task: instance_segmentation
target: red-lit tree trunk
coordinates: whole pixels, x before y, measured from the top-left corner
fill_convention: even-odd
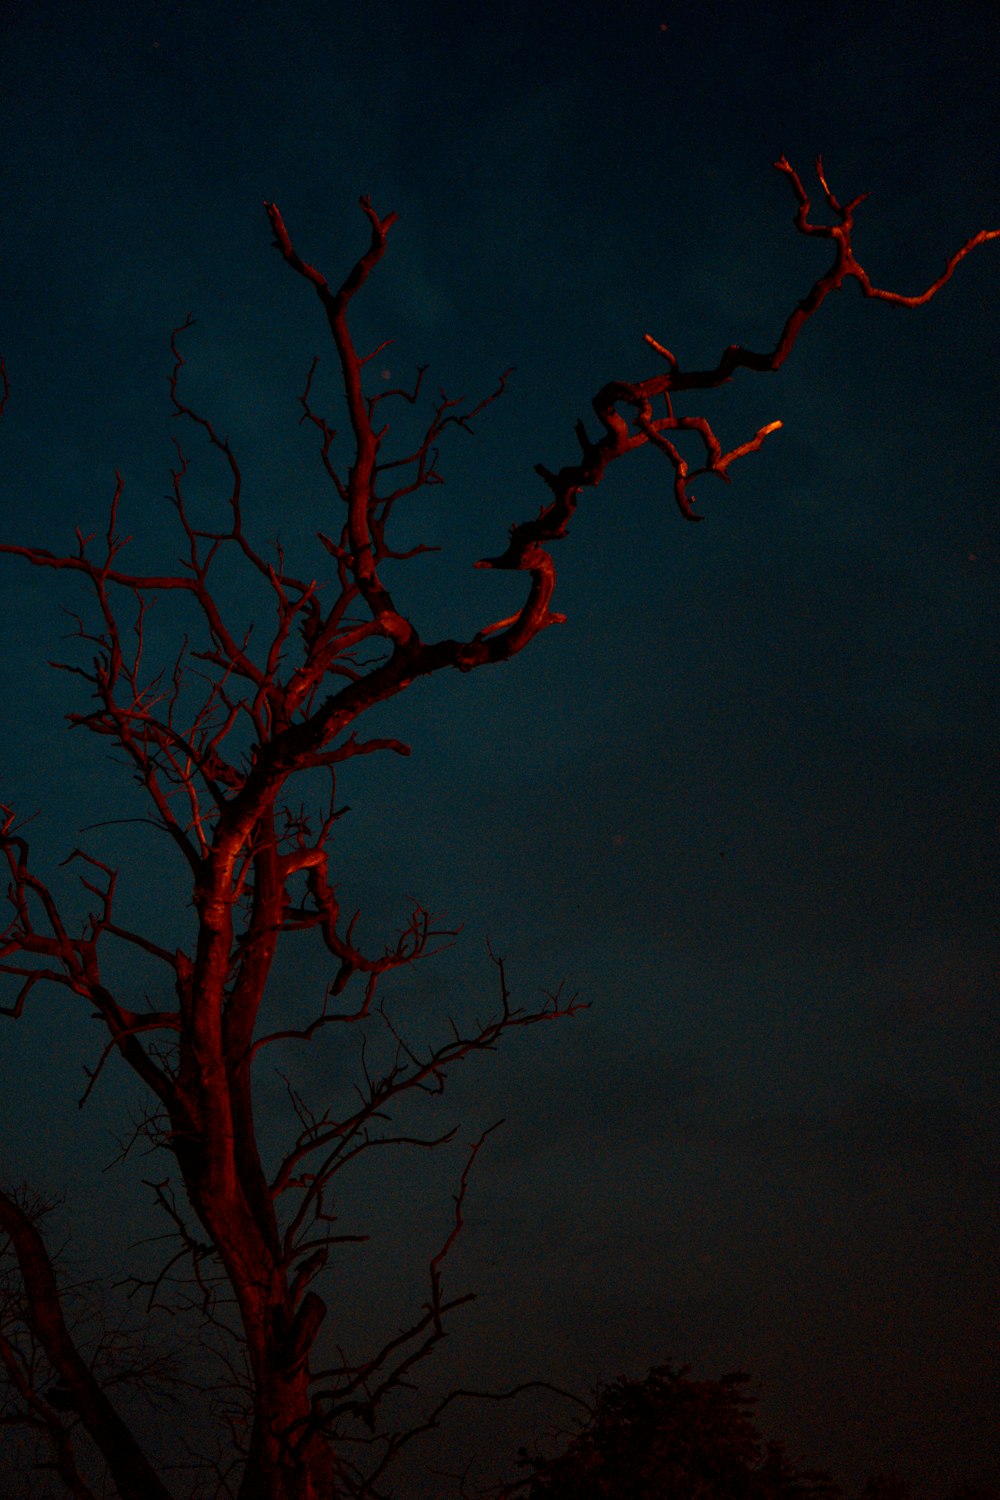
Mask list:
[[[705,417],[675,414],[676,395],[722,386],[740,370],[777,371],[808,318],[848,279],[867,296],[912,307],[930,299],[965,255],[1000,231],[981,232],[962,246],[928,290],[912,298],[875,288],[854,256],[851,239],[858,199],[841,206],[819,172],[830,224],[815,224],[802,182],[784,159],[776,164],[796,197],[798,230],[830,241],[833,262],[792,311],[770,352],[730,345],[711,370],[687,371],[659,341],[646,339],[663,364],[652,377],[606,384],[593,399],[597,436],[577,424],[578,456],[557,471],[537,468],[550,496],[534,518],[512,526],[505,550],[476,564],[529,575],[518,611],[462,639],[425,640],[392,598],[382,565],[426,549],[394,550],[390,538],[393,510],[422,487],[437,483],[438,443],[452,426],[466,429],[505,384],[477,404],[432,401],[423,436],[408,453],[390,452],[382,403],[419,401],[422,370],[411,388],[368,393],[348,322],[350,306],[381,259],[393,221],[362,200],[370,240],[337,288],[298,254],[275,204],[265,205],[277,250],[320,299],[336,351],[350,428],[346,471],[335,463],[336,435],[314,405],[311,372],[302,398],[303,418],[314,428],[341,521],[319,538],[332,585],[327,593],[256,549],[244,531],[241,470],[227,440],[181,397],[181,333],[175,332],[171,396],[175,414],[200,431],[229,469],[229,518],[215,531],[196,526],[183,493],[188,461],[180,449],[172,483],[184,554],[174,573],[144,574],[124,567],[118,478],[105,539],[64,554],[10,542],[0,549],[35,566],[80,575],[91,592],[98,624],[79,631],[88,659],[69,668],[89,683],[95,706],[70,718],[119,747],[186,868],[197,926],[194,945],[172,947],[120,924],[115,915],[116,871],[75,850],[94,907],[83,926],[68,927],[9,809],[0,834],[9,869],[10,923],[0,943],[0,968],[15,981],[7,1015],[19,1017],[38,986],[61,986],[89,1009],[103,1032],[101,1063],[115,1053],[145,1085],[154,1104],[145,1133],[176,1168],[181,1204],[169,1180],[153,1185],[199,1288],[207,1338],[226,1335],[246,1358],[246,1419],[239,1500],[314,1500],[379,1495],[380,1478],[410,1436],[435,1424],[446,1401],[401,1432],[381,1422],[382,1405],[443,1336],[445,1316],[468,1296],[445,1296],[442,1268],[461,1226],[469,1170],[484,1137],[473,1143],[455,1197],[455,1215],[428,1267],[428,1298],[407,1329],[391,1332],[364,1357],[319,1355],[328,1305],[319,1288],[336,1233],[330,1208],[341,1168],[364,1151],[389,1143],[431,1147],[448,1141],[392,1131],[391,1111],[403,1098],[443,1088],[449,1070],[471,1054],[492,1049],[509,1030],[572,1013],[576,1003],[556,993],[534,1011],[512,1006],[501,963],[496,1014],[420,1052],[390,1031],[396,1051],[380,1072],[364,1072],[356,1109],[338,1116],[289,1095],[295,1120],[279,1167],[269,1175],[262,1164],[254,1118],[254,1061],[268,1048],[373,1021],[379,979],[431,952],[440,933],[420,906],[378,952],[364,950],[341,911],[328,868],[337,766],[360,754],[409,751],[398,739],[358,737],[361,716],[423,677],[449,667],[465,671],[510,658],[562,616],[550,608],[556,576],[548,546],[566,533],[583,490],[597,486],[611,462],[649,443],[665,456],[680,513],[696,520],[690,485],[702,475],[728,479],[732,463],[759,448],[778,421],[726,452]],[[63,1316],[58,1278],[32,1212],[15,1193],[0,1193],[0,1225],[17,1259],[23,1291],[22,1331],[0,1330],[0,1351],[17,1417],[48,1438],[68,1493],[91,1495],[73,1447],[81,1427],[101,1456],[121,1500],[168,1500],[176,1491],[145,1456]],[[259,1022],[279,945],[288,933],[317,932],[331,960],[331,976],[312,1020],[266,1033]],[[179,643],[172,675],[145,669],[147,604],[163,591],[186,596],[201,629],[198,649]],[[270,594],[274,620],[254,637],[228,613],[211,571],[222,551],[234,554]],[[136,1011],[117,997],[104,955],[119,944],[157,962],[164,979],[160,1006]],[[329,803],[307,816],[295,787],[318,770],[330,775]],[[677,445],[681,432],[695,433],[704,458],[692,469]],[[234,1316],[219,1311],[219,1289],[233,1300]]]

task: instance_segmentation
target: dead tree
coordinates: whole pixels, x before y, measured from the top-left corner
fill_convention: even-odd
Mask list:
[[[254,1123],[254,1070],[279,1042],[337,1040],[379,1014],[381,979],[423,958],[443,936],[422,906],[375,952],[362,945],[329,866],[336,770],[355,756],[409,751],[398,739],[361,736],[363,716],[419,679],[450,668],[466,672],[511,658],[562,616],[551,607],[556,576],[550,546],[566,534],[583,492],[600,483],[610,463],[648,444],[664,455],[680,515],[697,520],[691,483],[710,474],[728,481],[733,463],[759,449],[777,421],[725,452],[707,417],[676,412],[676,397],[721,387],[742,371],[777,372],[806,324],[830,294],[853,280],[865,296],[914,308],[934,297],[968,253],[1000,233],[986,230],[965,242],[926,291],[910,297],[876,287],[853,253],[852,234],[861,196],[841,204],[818,169],[827,222],[817,222],[801,179],[783,157],[776,165],[795,197],[798,232],[829,241],[831,264],[793,308],[770,351],[728,346],[711,369],[689,370],[656,338],[646,336],[658,373],[606,384],[592,400],[596,425],[576,424],[577,455],[558,470],[536,467],[549,495],[535,516],[514,525],[504,548],[475,566],[526,574],[524,600],[511,617],[488,622],[468,638],[427,640],[394,600],[384,566],[424,550],[393,548],[392,519],[413,494],[439,482],[439,444],[452,427],[468,428],[506,383],[475,404],[431,399],[423,435],[407,453],[389,446],[386,410],[423,400],[422,369],[410,387],[370,392],[348,316],[383,256],[393,220],[362,199],[369,243],[339,285],[299,255],[276,204],[265,204],[276,250],[318,298],[336,350],[349,424],[346,467],[335,432],[315,405],[312,368],[301,399],[302,419],[315,430],[337,522],[318,537],[326,587],[256,547],[245,524],[240,464],[228,441],[182,392],[184,322],[174,333],[170,395],[175,415],[200,431],[228,469],[228,512],[214,530],[197,524],[184,492],[188,460],[179,446],[172,487],[182,553],[172,572],[131,571],[120,521],[123,481],[118,477],[103,538],[81,536],[68,553],[7,542],[1,550],[41,569],[78,575],[90,591],[93,623],[78,627],[87,658],[69,667],[87,682],[93,704],[69,720],[110,741],[125,758],[148,800],[151,821],[173,844],[186,873],[197,932],[188,946],[169,946],[117,918],[115,869],[80,849],[72,851],[91,905],[82,926],[65,917],[51,885],[36,870],[13,810],[5,810],[0,835],[9,873],[10,920],[0,942],[0,967],[12,982],[4,1014],[16,1020],[52,986],[76,996],[96,1023],[100,1052],[92,1077],[113,1057],[141,1080],[151,1100],[146,1132],[170,1167],[152,1188],[189,1263],[208,1337],[232,1337],[245,1362],[246,1430],[232,1426],[233,1468],[219,1475],[218,1492],[247,1500],[315,1500],[384,1494],[383,1476],[406,1440],[438,1422],[443,1404],[399,1432],[385,1421],[385,1403],[442,1338],[447,1315],[469,1296],[445,1291],[444,1263],[460,1229],[469,1173],[484,1137],[473,1144],[456,1190],[454,1215],[428,1268],[427,1300],[404,1332],[390,1335],[365,1358],[330,1356],[338,1341],[321,1287],[337,1234],[333,1212],[339,1172],[360,1154],[403,1139],[428,1147],[451,1138],[410,1137],[392,1124],[393,1109],[421,1091],[440,1091],[459,1060],[494,1047],[508,1032],[572,1013],[577,1002],[554,993],[536,1010],[513,1004],[501,964],[496,1013],[423,1052],[398,1035],[387,1066],[362,1073],[357,1105],[346,1113],[290,1095],[295,1117],[278,1168],[266,1171]],[[171,1476],[146,1455],[72,1330],[49,1249],[23,1197],[0,1193],[0,1226],[17,1263],[28,1346],[0,1330],[0,1351],[12,1395],[5,1412],[45,1436],[68,1493],[92,1494],[79,1453],[89,1439],[121,1500],[171,1500]],[[280,944],[296,930],[320,935],[330,971],[312,1019],[267,1030],[260,1019]],[[176,645],[173,670],[157,671],[147,639],[150,601],[166,593],[185,597],[200,625],[200,640]],[[272,614],[250,637],[228,616],[215,582],[221,558],[236,559],[270,595]],[[107,954],[119,946],[160,965],[160,1003],[135,1010],[117,992]],[[329,777],[330,799],[310,817],[299,806],[317,772]],[[702,460],[691,467],[677,444],[681,433],[695,433]]]

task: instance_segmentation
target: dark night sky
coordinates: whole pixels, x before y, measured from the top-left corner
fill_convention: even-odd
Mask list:
[[[394,1003],[416,1031],[490,993],[489,936],[525,999],[563,980],[593,1006],[581,1019],[530,1033],[459,1076],[438,1117],[469,1136],[502,1114],[508,1121],[479,1162],[456,1277],[480,1290],[430,1377],[483,1384],[538,1375],[576,1388],[674,1356],[707,1375],[748,1367],[760,1383],[762,1425],[853,1487],[871,1470],[896,1468],[929,1500],[963,1476],[1000,1482],[993,1452],[1000,1379],[997,1309],[996,661],[999,252],[993,244],[965,263],[934,305],[913,314],[843,294],[823,309],[779,377],[742,377],[700,405],[731,445],[777,416],[785,428],[722,484],[700,486],[701,527],[682,523],[654,454],[615,466],[557,554],[564,625],[505,668],[425,683],[379,714],[380,727],[413,743],[411,760],[365,758],[348,768],[333,871],[376,935],[412,895],[465,927],[457,947],[397,982]],[[169,328],[193,310],[186,389],[229,435],[245,469],[250,526],[307,559],[330,503],[295,401],[314,351],[332,368],[317,303],[272,251],[260,200],[275,198],[301,251],[337,279],[366,240],[357,194],[400,214],[387,259],[356,311],[359,343],[396,339],[384,359],[400,379],[422,361],[450,392],[486,390],[513,363],[510,395],[444,455],[445,488],[430,491],[403,531],[446,547],[398,579],[424,635],[458,634],[509,611],[521,582],[471,570],[545,494],[532,469],[574,457],[573,423],[605,380],[654,373],[640,336],[649,330],[690,366],[713,364],[727,342],[767,345],[824,260],[791,226],[792,196],[770,164],[783,151],[804,175],[819,150],[842,198],[867,189],[855,246],[877,283],[919,291],[966,236],[1000,223],[999,35],[993,6],[898,3],[497,4],[107,4],[7,3],[0,65],[3,346],[14,391],[2,426],[5,537],[52,546],[101,524],[119,466],[137,558],[176,555],[167,533]],[[2,797],[30,815],[39,864],[55,867],[87,825],[129,809],[127,774],[62,726],[74,683],[39,673],[66,629],[53,581],[7,563],[0,679],[10,726],[0,747]],[[3,1032],[4,1170],[105,1204],[76,1241],[81,1258],[108,1251],[108,1222],[135,1234],[131,1188],[149,1165],[102,1173],[132,1095],[109,1075],[82,1116],[74,1104],[96,1043],[59,998]],[[348,1277],[344,1320],[382,1333],[416,1299],[461,1156],[426,1167],[398,1160],[344,1208],[384,1227],[369,1262],[386,1289]],[[467,1436],[502,1462],[547,1416],[524,1407],[471,1418]],[[88,834],[88,847],[135,870],[133,834],[116,827]],[[303,1084],[342,1087],[344,1064],[317,1052],[294,1063]],[[173,872],[166,865],[154,891],[126,897],[164,932]],[[206,506],[225,479],[192,444]],[[265,1080],[262,1117],[277,1120],[281,1092]],[[324,978],[296,959],[289,990]]]

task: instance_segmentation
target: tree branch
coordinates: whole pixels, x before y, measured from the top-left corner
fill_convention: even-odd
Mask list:
[[[100,1451],[123,1500],[171,1500],[171,1495],[142,1451],[133,1434],[111,1404],[76,1347],[64,1320],[55,1274],[41,1236],[31,1218],[14,1197],[0,1189],[0,1229],[9,1237],[19,1264],[25,1288],[27,1315],[30,1325],[79,1416]]]

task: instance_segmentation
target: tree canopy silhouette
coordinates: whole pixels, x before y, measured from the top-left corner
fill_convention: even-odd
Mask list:
[[[643,1380],[622,1378],[601,1389],[590,1416],[560,1454],[552,1457],[530,1456],[522,1449],[521,1464],[533,1471],[524,1491],[525,1500],[835,1500],[839,1489],[830,1476],[794,1465],[780,1442],[765,1442],[751,1417],[756,1400],[744,1391],[750,1376],[737,1372],[715,1380],[691,1380],[688,1368],[676,1369],[669,1363],[652,1368]]]

